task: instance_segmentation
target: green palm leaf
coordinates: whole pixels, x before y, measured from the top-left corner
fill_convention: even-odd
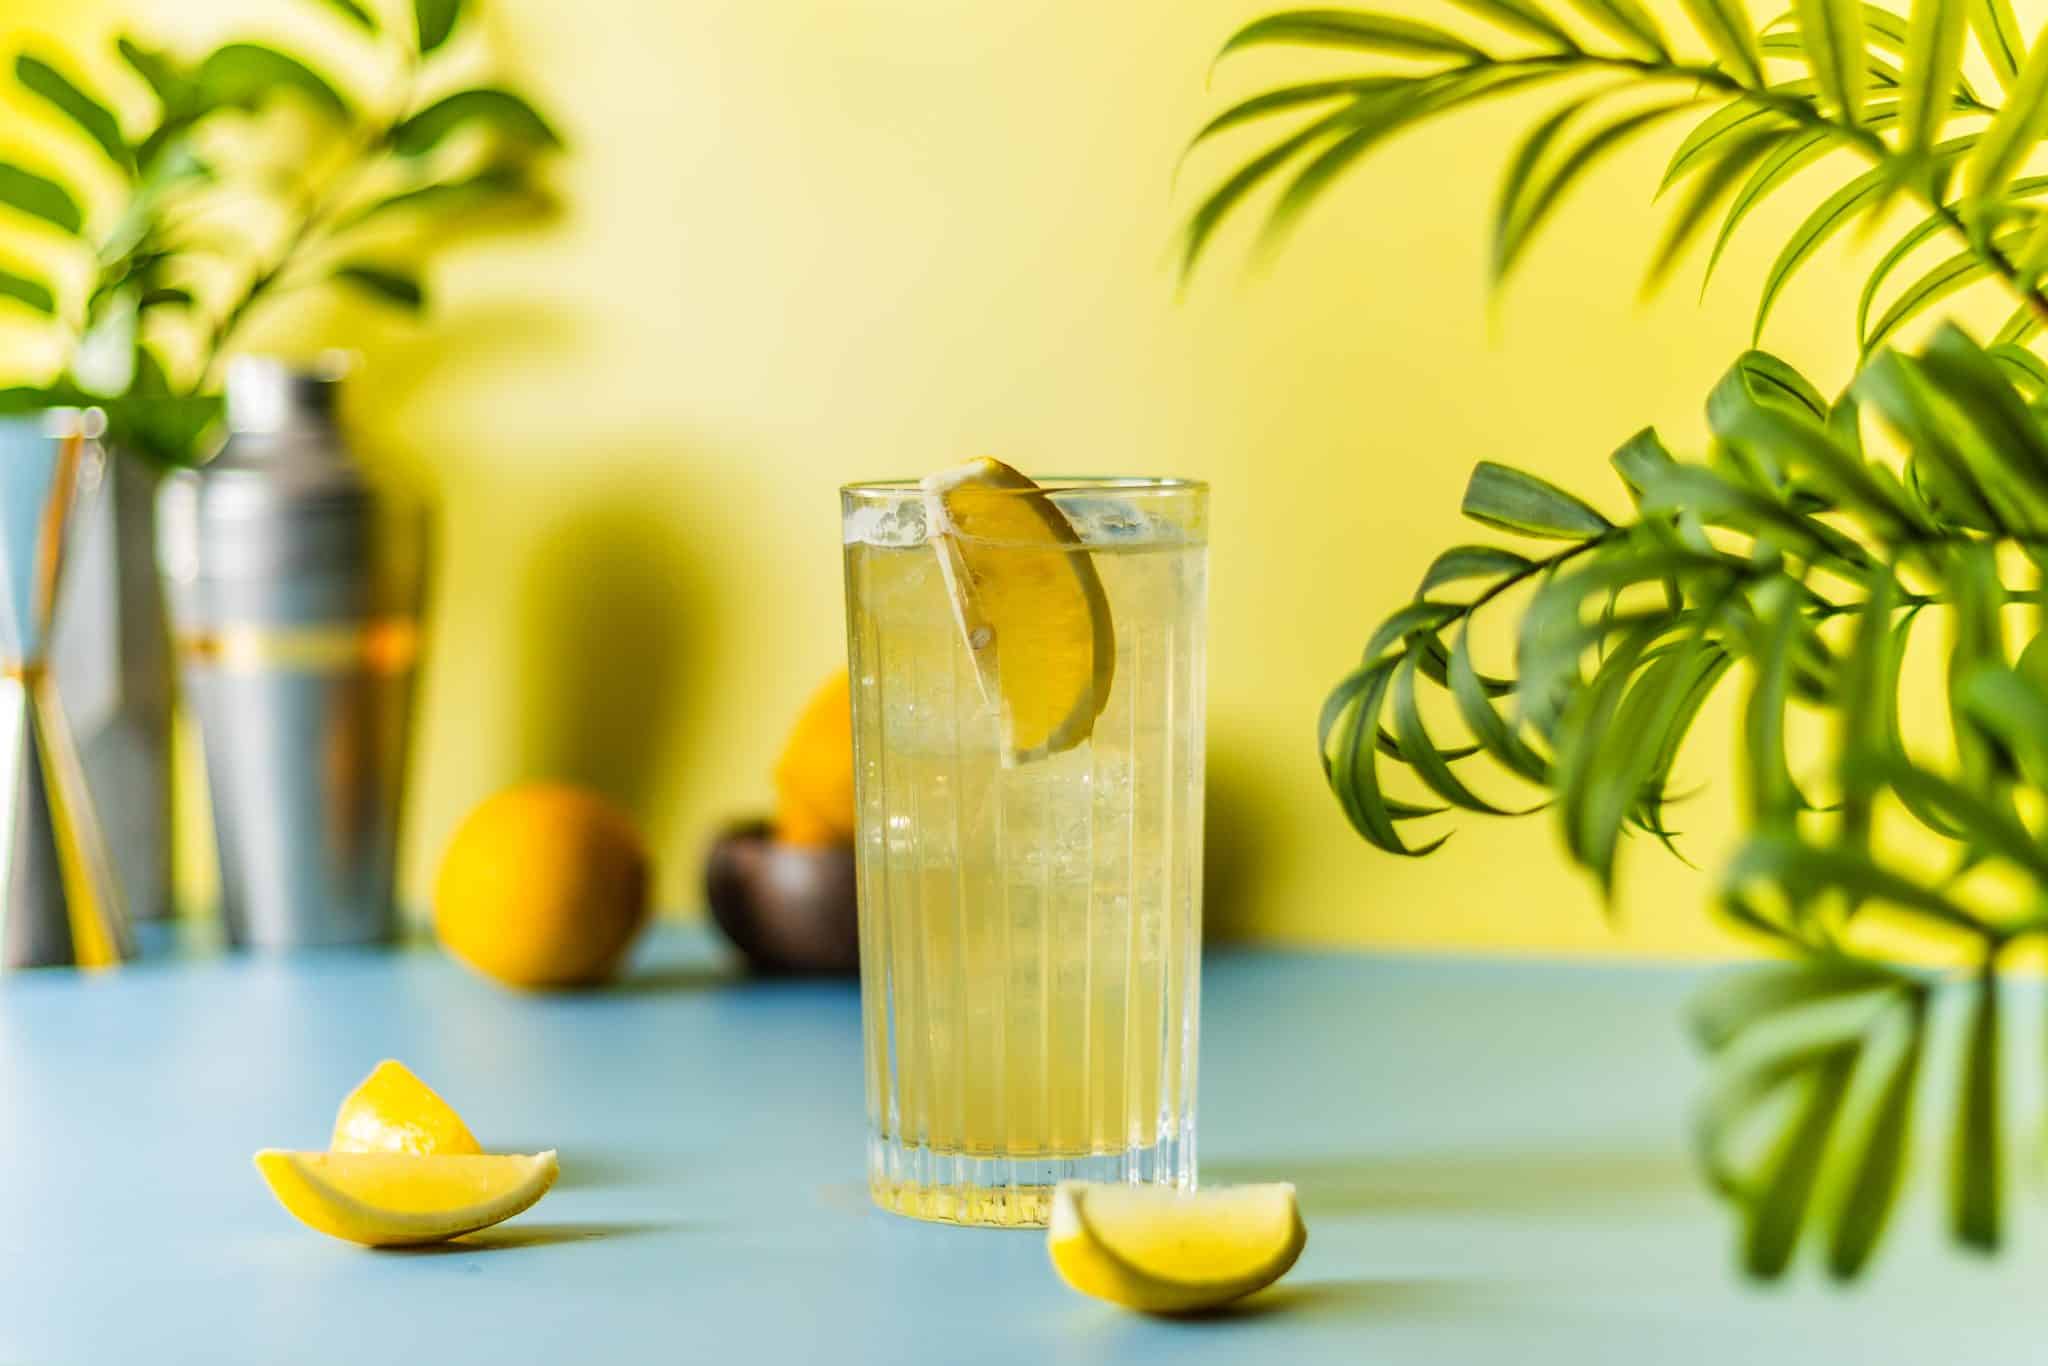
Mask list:
[[[1903,75],[1899,68],[1866,48],[1863,61],[1867,84],[1884,89],[1896,89]],[[1793,57],[1806,60],[1806,46],[1803,38],[1796,32],[1766,33],[1759,38],[1759,49],[1767,55]],[[1963,102],[1959,91],[1958,104]]]
[[[1694,106],[1692,100],[1687,99],[1623,115],[1588,135],[1567,153],[1547,177],[1531,177],[1497,223],[1492,268],[1495,280],[1505,279],[1569,187],[1601,159],[1658,122]]]
[[[2042,322],[2040,315],[2030,306],[2024,304],[2012,314],[1994,337],[1994,345],[2021,345],[2038,332]]]
[[[1428,731],[1422,718],[1415,687],[1419,656],[1411,650],[1396,669],[1394,684],[1395,733],[1402,752],[1423,782],[1444,801],[1466,810],[1490,815],[1508,815],[1513,813],[1480,797],[1455,775]]]
[[[1697,237],[1727,198],[1737,189],[1737,183],[1759,162],[1794,134],[1774,130],[1758,133],[1726,150],[1707,171],[1697,178],[1683,205],[1676,211],[1646,275],[1645,291],[1653,291],[1663,282],[1688,245]]]
[[[1861,119],[1868,73],[1863,10],[1859,0],[1797,0],[1799,29],[1824,105],[1831,108],[1852,125]]]
[[[1958,1240],[1985,1251],[1997,1248],[2001,1237],[2001,1143],[1999,1119],[1999,997],[1997,976],[1988,960],[1976,993],[1965,1050],[1956,1137],[1951,1153],[1951,1217]]]
[[[54,292],[47,283],[24,274],[0,268],[0,297],[20,305],[46,317],[54,317],[57,311],[57,304]]]
[[[1830,1237],[1828,1268],[1839,1279],[1853,1278],[1865,1267],[1895,1206],[1904,1175],[1906,1151],[1912,1127],[1913,1101],[1923,1053],[1925,1010],[1918,995],[1905,998],[1862,1050],[1845,1102],[1842,1141],[1849,1173]]]
[[[1794,122],[1780,107],[1760,105],[1744,97],[1730,101],[1688,132],[1670,158],[1658,188],[1660,194],[1713,157],[1720,147],[1764,129],[1796,127]],[[1810,81],[1783,83],[1770,87],[1771,93],[1786,99],[1797,99],[1810,95],[1815,88]]]
[[[1885,342],[1902,326],[1925,311],[1935,303],[1989,274],[1991,267],[1975,252],[1965,251],[1945,259],[1910,284],[1896,297],[1869,332],[1859,340],[1866,353]],[[2015,233],[2004,240],[2009,244],[2018,240]]]
[[[1914,0],[1908,22],[1901,87],[1901,127],[1908,154],[1923,156],[1930,152],[1946,111],[1950,108],[1961,74],[1966,26],[1964,6],[1951,0]]]
[[[1224,180],[1195,210],[1182,234],[1181,267],[1183,278],[1191,272],[1213,234],[1238,203],[1300,152],[1325,139],[1341,136],[1348,122],[1353,121],[1352,110],[1344,109],[1321,117],[1272,146]]]
[[[1549,780],[1550,765],[1528,745],[1489,700],[1471,660],[1470,625],[1461,630],[1451,652],[1449,674],[1450,688],[1462,719],[1484,751],[1496,759],[1507,771],[1533,783],[1543,784]]]
[[[1461,508],[1465,516],[1483,524],[1525,536],[1550,539],[1577,540],[1600,535],[1612,529],[1612,523],[1584,501],[1535,476],[1503,465],[1483,461],[1476,467],[1466,489]]]
[[[1972,154],[1964,164],[1964,178],[1976,212],[1981,213],[1986,201],[1999,195],[2048,128],[2048,43],[2039,44],[2011,84],[2007,103],[1983,131]]]
[[[1384,140],[1425,118],[1555,79],[1554,72],[1540,71],[1486,71],[1425,84],[1413,83],[1404,90],[1354,104],[1349,122],[1355,125],[1343,136],[1311,156],[1281,194],[1268,217],[1262,240],[1269,247],[1280,242],[1298,218],[1340,174]]]
[[[1731,201],[1710,254],[1701,288],[1705,288],[1737,228],[1760,203],[1838,145],[1836,134],[1826,129],[1807,131],[1795,131],[1778,142],[1775,148],[1760,161]],[[1864,126],[1876,130],[1896,121],[1897,111],[1894,102],[1866,107]]]
[[[1635,0],[1570,0],[1574,7],[1587,19],[1626,47],[1655,61],[1670,61],[1670,52],[1652,16]]]
[[[1827,1145],[1852,1074],[1853,1054],[1831,1058],[1806,1085],[1796,1115],[1770,1160],[1746,1232],[1743,1253],[1744,1268],[1752,1275],[1767,1278],[1781,1274],[1788,1264],[1816,1186]]]
[[[1945,210],[1928,216],[1899,238],[1880,258],[1868,276],[1859,299],[1856,323],[1856,334],[1860,340],[1870,335],[1868,319],[1877,297],[1895,269],[1907,258],[1939,234],[1952,228],[1954,220],[1953,212]],[[2048,177],[2031,177],[2010,188],[2014,197],[2029,196],[2048,190]]]
[[[1461,8],[1513,32],[1518,32],[1548,44],[1558,51],[1575,52],[1580,50],[1576,40],[1537,6],[1525,0],[1451,0]]]
[[[1881,168],[1866,172],[1839,189],[1808,215],[1781,251],[1766,276],[1753,325],[1753,340],[1761,337],[1773,306],[1788,281],[1825,243],[1861,215],[1876,207],[1891,183],[1887,170]]]
[[[0,204],[39,220],[68,234],[77,235],[82,231],[84,221],[83,212],[72,192],[55,180],[16,165],[0,163]]]
[[[28,54],[19,54],[15,62],[15,75],[21,85],[60,112],[73,124],[87,135],[114,164],[125,169],[132,166],[134,158],[114,114],[104,101],[82,89],[76,81],[47,62]]]
[[[1759,87],[1765,83],[1759,52],[1748,14],[1739,0],[1681,0],[1686,12],[1715,55],[1736,78],[1748,86]],[[1838,0],[1838,3],[1853,3],[1853,0]]]
[[[2026,58],[2026,51],[2017,19],[2008,0],[1965,0],[1969,25],[2001,85],[2010,91]]]
[[[1201,128],[1190,141],[1188,151],[1222,132],[1274,114],[1288,112],[1335,99],[1354,99],[1383,93],[1409,83],[1410,77],[1384,76],[1320,81],[1285,87],[1249,98],[1217,115]]]
[[[1252,46],[1282,44],[1331,47],[1409,57],[1451,57],[1473,62],[1488,61],[1487,52],[1462,38],[1435,26],[1401,18],[1354,11],[1310,10],[1273,15],[1244,26],[1224,44],[1218,59]]]
[[[1485,545],[1466,545],[1453,548],[1437,556],[1425,573],[1417,589],[1417,597],[1425,597],[1433,590],[1450,583],[1478,578],[1489,579],[1523,575],[1534,569],[1535,563],[1526,556],[1503,548]]]
[[[2036,398],[2048,391],[2048,363],[2022,346],[2009,343],[1999,343],[1987,349],[1989,356],[2009,373],[2015,383],[2020,385]]]

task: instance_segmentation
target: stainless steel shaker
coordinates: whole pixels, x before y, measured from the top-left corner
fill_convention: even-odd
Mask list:
[[[394,871],[427,554],[425,510],[374,491],[351,458],[335,421],[339,372],[308,372],[265,358],[242,358],[231,366],[227,385],[229,440],[210,463],[166,478],[159,496],[159,550],[183,692],[198,724],[218,847],[223,914],[231,943],[268,949],[389,940],[396,930]]]

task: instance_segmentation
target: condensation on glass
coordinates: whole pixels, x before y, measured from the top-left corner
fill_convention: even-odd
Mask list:
[[[857,779],[862,989],[871,1193],[882,1207],[917,1217],[972,1224],[1043,1224],[1053,1183],[1067,1178],[1193,1186],[1203,818],[1207,488],[1197,483],[1147,480],[1048,480],[1044,487],[1078,533],[1104,589],[1117,643],[1113,684],[1089,739],[1064,753],[1006,765],[999,702],[986,698],[953,612],[916,484],[849,485],[842,494]]]

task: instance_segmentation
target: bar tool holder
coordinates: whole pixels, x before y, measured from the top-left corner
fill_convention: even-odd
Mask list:
[[[132,954],[132,942],[118,884],[50,658],[51,642],[58,629],[65,559],[80,505],[98,486],[106,454],[95,440],[103,426],[98,412],[58,409],[27,417],[0,419],[0,897],[0,962],[10,968],[70,965],[93,968],[113,966]]]

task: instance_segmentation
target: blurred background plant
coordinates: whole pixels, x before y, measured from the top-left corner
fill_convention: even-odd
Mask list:
[[[550,122],[520,93],[498,85],[463,83],[464,64],[446,58],[461,47],[463,0],[416,0],[402,16],[368,0],[306,0],[339,18],[384,77],[371,88],[351,89],[284,45],[233,40],[191,57],[124,34],[116,46],[133,90],[91,89],[58,51],[23,51],[14,58],[11,75],[97,153],[89,181],[66,177],[0,148],[0,305],[40,315],[60,340],[56,373],[6,375],[0,406],[17,411],[57,403],[94,403],[106,408],[117,448],[160,464],[190,463],[216,411],[222,365],[253,316],[305,289],[336,285],[405,311],[425,307],[424,264],[431,253],[474,227],[533,215],[548,206],[538,164],[561,141]]]
[[[1902,1184],[1917,1098],[1933,1087],[1946,1106],[1950,1226],[1960,1243],[1985,1251],[2001,1244],[2008,1125],[2001,998],[2016,948],[2048,936],[2048,422],[2048,367],[2025,346],[2048,319],[2048,177],[2022,174],[2048,126],[2048,33],[2028,47],[2006,0],[1918,0],[1906,15],[1849,0],[1807,0],[1758,29],[1737,0],[1686,0],[1678,43],[1636,0],[1575,0],[1567,15],[1528,0],[1454,0],[1498,35],[1346,9],[1279,13],[1248,24],[1222,51],[1291,44],[1373,56],[1372,69],[1265,90],[1215,116],[1194,141],[1291,113],[1303,121],[1226,176],[1189,220],[1182,265],[1192,271],[1217,227],[1263,183],[1285,179],[1265,221],[1269,246],[1368,151],[1398,132],[1514,91],[1562,93],[1511,154],[1495,200],[1489,269],[1498,286],[1590,167],[1664,122],[1704,112],[1670,156],[1661,188],[1678,194],[1647,282],[1654,287],[1708,234],[1707,273],[1752,211],[1772,196],[1823,190],[1768,269],[1754,319],[1759,337],[1787,280],[1853,225],[1889,236],[1855,310],[1860,370],[1832,399],[1786,362],[1759,350],[1741,355],[1708,400],[1708,453],[1682,460],[1645,428],[1611,457],[1629,504],[1616,518],[1532,474],[1487,461],[1473,472],[1463,511],[1519,543],[1457,545],[1438,556],[1324,705],[1319,729],[1325,772],[1350,822],[1378,849],[1416,857],[1444,844],[1403,830],[1453,808],[1493,816],[1552,812],[1569,855],[1613,901],[1623,833],[1633,828],[1677,849],[1671,774],[1702,709],[1719,688],[1743,678],[1742,841],[1719,875],[1719,904],[1731,921],[1792,961],[1737,971],[1696,1003],[1694,1029],[1713,1062],[1697,1132],[1704,1169],[1741,1215],[1743,1264],[1762,1277],[1784,1272],[1804,1236],[1839,1277],[1856,1275],[1877,1246]],[[1887,346],[1937,304],[1978,281],[2004,289],[2011,316],[1987,347],[1946,326],[1914,355]],[[1933,704],[1912,702],[1914,626],[1946,627]],[[1513,670],[1483,668],[1483,615],[1510,619]],[[1889,211],[1915,207],[1902,232]]]

